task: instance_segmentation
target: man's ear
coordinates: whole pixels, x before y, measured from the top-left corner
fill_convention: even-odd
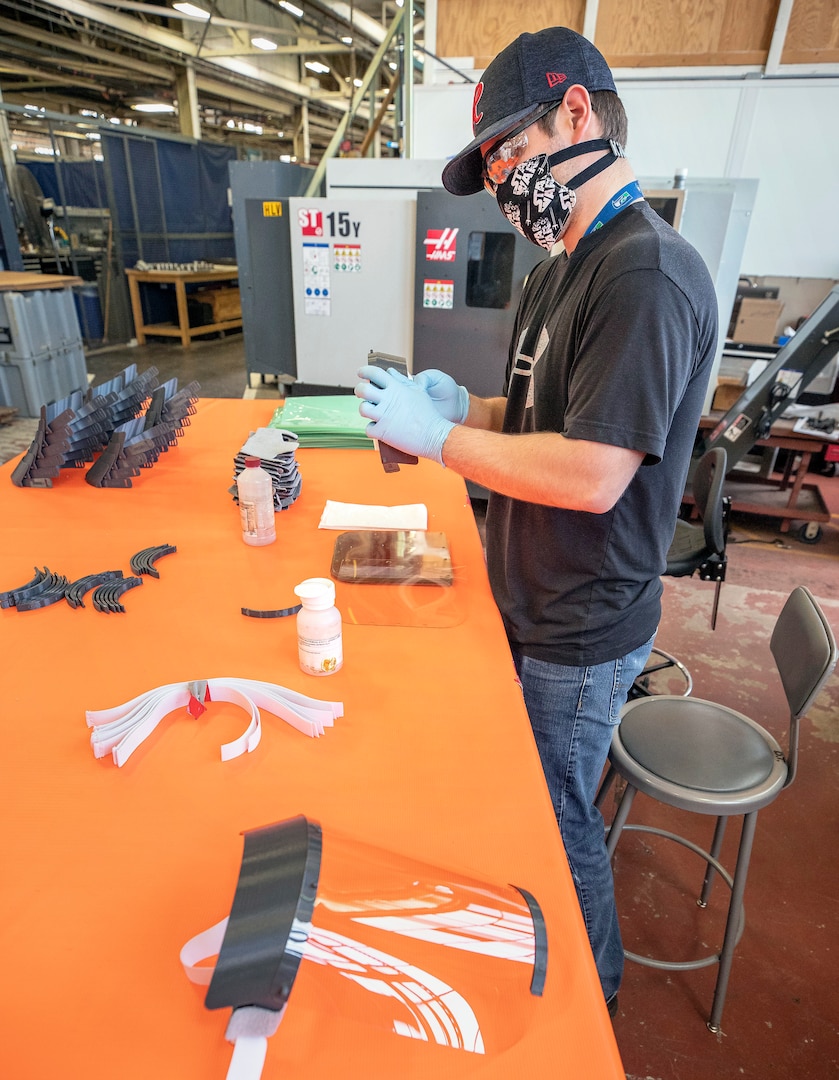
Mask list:
[[[572,134],[572,141],[576,142],[592,136],[590,129],[594,116],[589,92],[582,85],[574,84],[564,93],[560,108]]]

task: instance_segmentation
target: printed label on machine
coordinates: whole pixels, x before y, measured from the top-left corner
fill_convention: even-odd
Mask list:
[[[329,316],[331,312],[330,293],[330,256],[328,243],[304,243],[302,244],[303,256],[304,312],[308,315]]]
[[[426,237],[424,241],[426,257],[426,261],[438,261],[453,262],[456,257],[456,239],[458,232],[458,228],[447,228],[440,230],[428,229]]]
[[[724,438],[730,442],[735,442],[751,425],[751,421],[746,414],[740,413],[724,432]],[[715,437],[719,428],[714,433]]]
[[[310,209],[300,209],[298,212],[298,222],[303,236],[313,236],[320,237],[324,235],[322,211]]]
[[[454,280],[442,280],[424,279],[423,286],[423,308],[453,309]]]
[[[336,272],[343,273],[361,271],[361,244],[352,244],[334,243],[333,248],[333,254],[332,265]]]

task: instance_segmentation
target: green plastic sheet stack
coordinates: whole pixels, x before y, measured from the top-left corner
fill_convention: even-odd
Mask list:
[[[369,449],[373,447],[373,443],[364,432],[369,421],[359,415],[359,400],[353,395],[325,395],[287,399],[273,414],[268,426],[292,432],[298,436],[300,447],[337,448],[356,448]]]

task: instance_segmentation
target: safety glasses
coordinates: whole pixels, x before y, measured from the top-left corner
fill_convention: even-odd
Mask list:
[[[495,196],[499,185],[505,181],[513,171],[526,157],[528,145],[527,130],[522,130],[512,135],[507,135],[488,152],[484,159],[483,166],[483,180],[485,188],[491,195]]]

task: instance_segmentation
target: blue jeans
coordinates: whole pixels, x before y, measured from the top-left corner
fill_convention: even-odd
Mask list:
[[[523,656],[512,650],[525,701],[604,994],[607,1001],[618,991],[623,971],[623,950],[616,910],[612,872],[606,849],[603,818],[593,805],[614,730],[632,683],[645,665],[652,646],[652,640],[618,660],[587,667],[566,666]]]

